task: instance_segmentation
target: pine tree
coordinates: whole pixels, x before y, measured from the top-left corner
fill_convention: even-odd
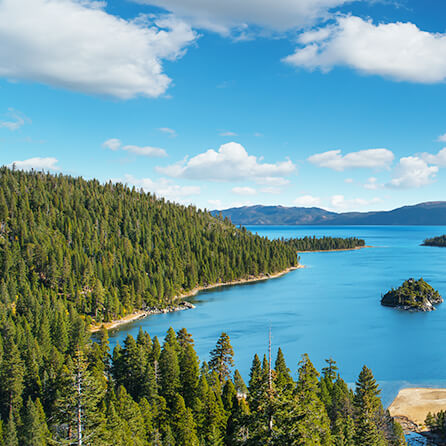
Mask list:
[[[4,446],[19,446],[19,441],[18,443],[16,424],[13,413],[11,410],[9,417],[4,438]]]
[[[159,362],[161,395],[165,398],[169,407],[172,407],[176,395],[180,387],[180,372],[176,350],[167,343],[166,343],[161,353]]]
[[[39,399],[37,399],[35,403],[29,397],[26,407],[26,414],[24,418],[24,427],[23,444],[31,446],[46,446],[50,437],[50,433],[47,426],[45,414]]]
[[[385,445],[384,435],[380,430],[383,414],[383,410],[379,395],[380,392],[379,387],[370,369],[364,366],[357,381],[354,402],[357,413],[356,420],[356,444],[366,444],[372,446],[378,446]]]
[[[186,409],[185,403],[181,395],[176,394],[173,410],[173,430],[175,434],[177,444],[187,446],[198,446],[199,442],[196,433],[196,428],[191,409]]]
[[[24,388],[23,384],[24,374],[24,365],[17,346],[10,336],[5,339],[4,354],[0,374],[1,374],[2,409],[4,415],[13,413],[15,417],[18,415],[22,405],[22,400],[21,395]]]
[[[234,376],[233,380],[234,382],[234,386],[238,395],[242,396],[242,395],[246,396],[248,390],[244,381],[237,368],[234,372]]]
[[[199,360],[194,349],[192,344],[188,343],[182,346],[179,363],[180,369],[181,392],[188,407],[191,407],[196,396],[196,390],[198,385],[199,375]]]
[[[66,429],[62,431],[65,438],[70,438],[72,431],[77,445],[91,444],[98,445],[103,432],[104,421],[98,407],[99,403],[103,397],[105,389],[102,384],[95,380],[88,368],[88,364],[82,351],[77,349],[73,364],[69,364],[65,369],[64,384],[61,395],[56,403],[58,410],[58,418],[61,423],[60,427],[65,425]]]
[[[318,395],[318,373],[311,362],[308,355],[304,354],[299,364],[299,378],[296,387],[294,398],[294,405],[291,409],[296,415],[292,416],[287,420],[287,416],[280,422],[286,426],[286,434],[290,445],[304,445],[308,444],[317,445],[331,445],[332,441],[331,436],[329,419],[324,406]]]
[[[234,364],[233,360],[234,352],[230,340],[229,336],[223,332],[217,342],[215,349],[212,350],[211,354],[211,358],[209,362],[209,366],[211,370],[217,372],[221,385],[229,378],[230,374],[230,369]]]

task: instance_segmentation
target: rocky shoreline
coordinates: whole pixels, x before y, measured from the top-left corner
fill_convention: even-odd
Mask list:
[[[97,332],[104,328],[108,330],[114,329],[122,325],[139,320],[151,315],[171,313],[174,312],[187,310],[195,308],[193,304],[182,299],[194,296],[200,292],[203,291],[221,287],[238,285],[273,279],[281,277],[289,272],[297,269],[304,268],[304,266],[299,264],[298,266],[288,268],[285,270],[275,274],[255,276],[243,279],[197,287],[186,293],[175,296],[173,301],[181,301],[177,304],[168,306],[164,308],[149,307],[126,316],[120,319],[100,324],[95,324],[90,327],[90,332],[93,333]]]
[[[435,305],[441,304],[444,301],[438,292],[422,279],[416,280],[411,278],[406,281],[397,289],[393,289],[386,293],[381,299],[381,305],[407,311],[428,312],[436,310]]]
[[[91,333],[97,332],[104,328],[110,330],[118,327],[122,325],[136,321],[147,317],[151,315],[173,313],[171,312],[183,311],[196,308],[192,303],[186,301],[182,301],[175,305],[170,305],[164,308],[150,307],[131,314],[131,315],[126,316],[121,319],[94,325],[90,329]]]

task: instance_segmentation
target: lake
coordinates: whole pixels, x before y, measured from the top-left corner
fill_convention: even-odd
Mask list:
[[[268,351],[268,332],[271,327],[274,353],[279,345],[284,351],[288,366],[297,377],[297,364],[302,354],[307,352],[319,371],[324,365],[324,359],[331,357],[336,360],[342,377],[353,385],[364,363],[370,368],[381,385],[384,404],[389,404],[400,388],[411,386],[446,386],[446,303],[439,306],[437,311],[429,313],[411,313],[380,306],[380,296],[392,287],[398,287],[405,279],[423,277],[446,298],[446,249],[419,246],[425,238],[446,233],[446,227],[430,226],[405,227],[371,226],[322,227],[318,226],[247,226],[250,231],[269,238],[300,237],[307,235],[363,238],[372,248],[343,252],[305,253],[301,255],[301,262],[305,267],[276,279],[202,292],[191,300],[197,307],[193,310],[153,316],[124,326],[110,333],[110,342],[112,349],[118,341],[122,344],[128,332],[136,337],[140,327],[162,339],[170,325],[176,330],[184,327],[193,335],[200,358],[205,361],[222,331],[229,333],[235,352],[236,366],[247,381],[254,352],[262,355]]]

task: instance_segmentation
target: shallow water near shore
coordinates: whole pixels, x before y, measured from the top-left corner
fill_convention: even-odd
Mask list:
[[[324,359],[331,357],[337,361],[342,377],[353,385],[364,363],[370,367],[381,385],[384,405],[388,405],[402,387],[446,387],[446,303],[439,306],[437,311],[429,313],[410,313],[380,306],[380,296],[390,288],[398,286],[409,277],[424,278],[446,298],[446,249],[419,246],[425,238],[446,233],[446,227],[430,226],[405,227],[367,226],[334,227],[308,226],[249,226],[249,230],[270,238],[316,236],[360,237],[374,247],[351,251],[301,254],[301,261],[307,268],[293,271],[277,279],[204,291],[189,301],[196,305],[196,309],[175,313],[156,315],[122,326],[110,333],[111,349],[119,341],[121,345],[128,333],[136,337],[140,327],[162,339],[170,326],[177,330],[183,327],[193,334],[200,359],[206,360],[220,333],[225,330],[230,336],[235,352],[235,362],[244,378],[248,379],[249,371],[254,353],[266,354],[269,328],[271,327],[273,348],[282,347],[289,367],[297,377],[297,364],[302,353],[308,353],[319,371],[324,365]]]

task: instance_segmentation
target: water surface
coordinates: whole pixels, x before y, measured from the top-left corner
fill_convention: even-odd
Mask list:
[[[230,335],[235,351],[236,364],[243,376],[247,378],[254,353],[266,353],[269,327],[272,331],[273,348],[282,347],[291,371],[296,372],[301,353],[308,353],[318,369],[323,367],[325,358],[333,357],[337,362],[342,376],[348,383],[354,383],[364,363],[371,368],[382,387],[384,404],[390,403],[400,388],[410,386],[446,386],[446,302],[433,313],[410,313],[380,306],[380,296],[390,288],[398,286],[409,277],[424,278],[446,298],[446,249],[419,246],[425,238],[446,233],[446,227],[419,227],[357,226],[353,227],[289,226],[248,226],[249,230],[271,238],[290,237],[302,237],[306,235],[354,236],[365,239],[370,248],[346,252],[306,253],[301,255],[301,262],[306,266],[277,279],[250,284],[227,287],[200,293],[194,300],[197,309],[182,312],[152,316],[128,325],[110,333],[111,346],[121,343],[129,332],[135,337],[140,327],[161,339],[170,325],[176,330],[185,327],[193,334],[199,356],[205,360],[221,332],[225,331]]]

